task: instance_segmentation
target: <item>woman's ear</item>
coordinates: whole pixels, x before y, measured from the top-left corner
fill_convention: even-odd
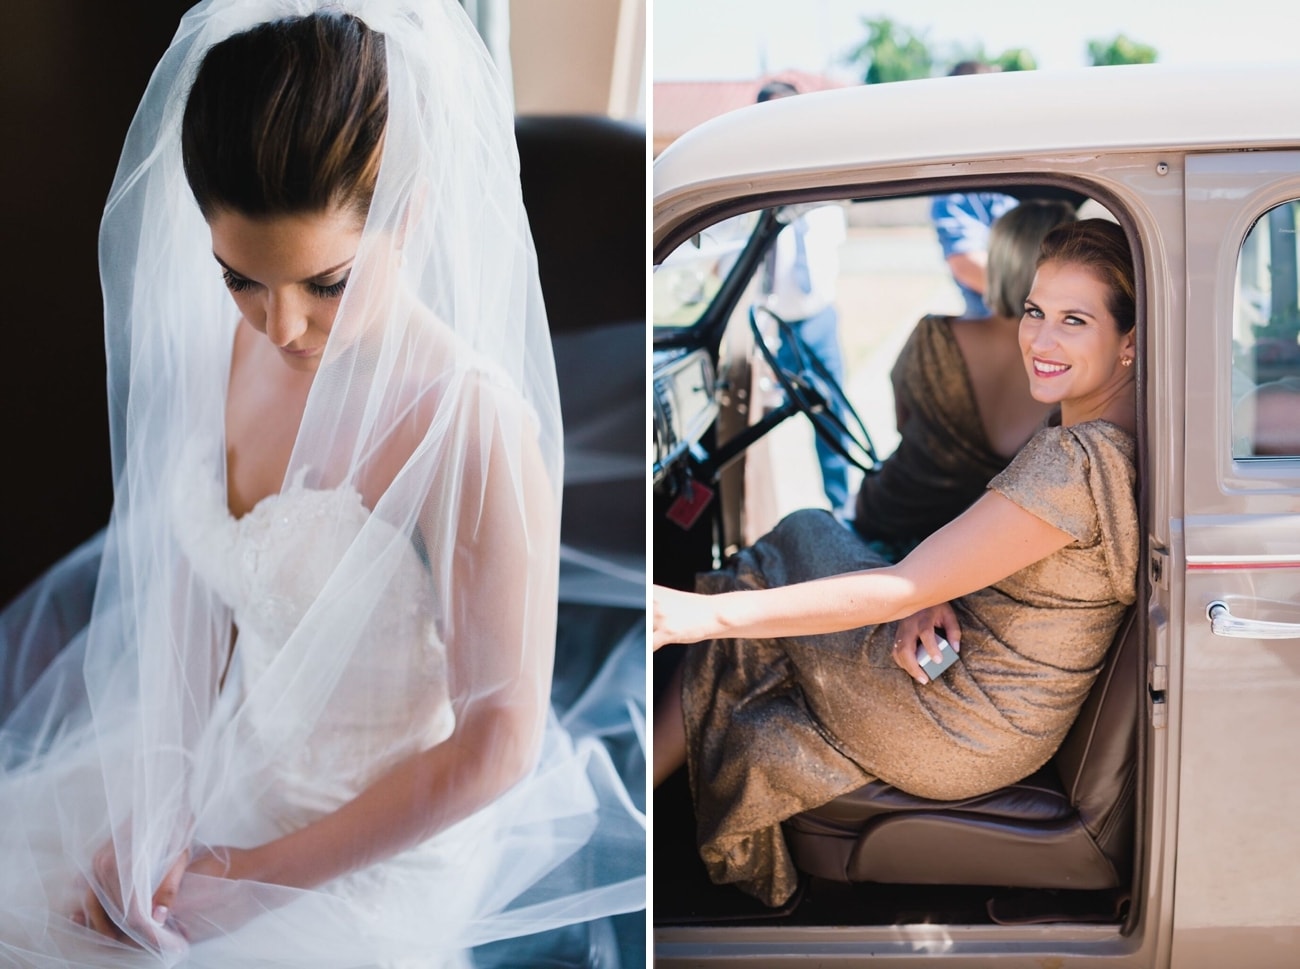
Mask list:
[[[407,201],[399,222],[396,235],[396,245],[398,250],[404,252],[412,231],[418,226],[422,210],[427,198],[427,182],[421,178],[413,188]]]
[[[1119,354],[1121,364],[1126,367],[1131,367],[1136,359],[1136,328],[1124,334],[1121,343]]]

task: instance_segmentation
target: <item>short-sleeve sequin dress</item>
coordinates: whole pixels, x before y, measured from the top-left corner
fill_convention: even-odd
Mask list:
[[[1075,539],[1059,552],[953,603],[961,626],[961,660],[941,678],[923,687],[891,660],[896,623],[804,638],[719,640],[687,649],[683,670],[683,702],[690,781],[696,808],[700,852],[714,882],[734,884],[773,906],[793,893],[798,879],[781,833],[780,822],[877,778],[917,796],[954,800],[987,792],[1027,776],[1050,759],[1074,721],[1134,594],[1139,537],[1134,487],[1134,443],[1126,431],[1106,421],[1042,429],[989,487]],[[789,516],[755,545],[737,554],[723,570],[702,575],[696,587],[705,593],[780,586],[884,564],[861,540],[824,511],[800,511]]]

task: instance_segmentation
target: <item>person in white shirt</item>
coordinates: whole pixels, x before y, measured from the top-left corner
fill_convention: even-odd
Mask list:
[[[760,269],[761,304],[792,327],[842,387],[844,375],[838,332],[838,315],[835,303],[840,247],[846,239],[846,220],[843,206],[835,202],[806,212],[782,230]],[[848,460],[819,434],[815,442],[824,490],[832,512],[841,513],[849,506]],[[784,81],[772,81],[759,90],[757,102],[798,94],[796,87]],[[788,369],[800,369],[794,349],[783,342],[776,352],[778,365]],[[828,403],[843,421],[834,401]]]

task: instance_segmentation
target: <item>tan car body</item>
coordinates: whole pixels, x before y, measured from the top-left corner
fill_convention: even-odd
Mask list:
[[[1299,63],[1231,69],[1140,67],[977,76],[862,87],[778,100],[737,111],[686,133],[654,166],[653,234],[656,262],[696,230],[738,212],[791,201],[955,191],[973,179],[983,187],[1032,179],[1086,192],[1115,213],[1137,244],[1139,279],[1144,539],[1139,605],[1145,611],[1149,698],[1144,723],[1137,893],[1127,925],[911,925],[826,927],[676,926],[656,930],[655,955],[659,965],[909,965],[924,957],[949,966],[1097,966],[1198,969],[1300,965],[1300,568],[1300,457],[1242,461],[1233,458],[1230,333],[1239,249],[1248,230],[1269,207],[1300,197]],[[1219,601],[1238,619],[1274,621],[1280,628],[1213,629],[1208,610]]]

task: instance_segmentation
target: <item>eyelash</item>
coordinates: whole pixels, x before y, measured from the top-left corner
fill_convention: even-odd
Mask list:
[[[223,269],[222,276],[225,284],[232,293],[239,293],[244,291],[251,287],[252,283],[248,280],[235,274],[227,269]]]
[[[313,294],[319,297],[329,299],[336,298],[342,295],[350,278],[350,274],[337,282],[326,286],[321,285],[314,283],[309,283],[308,288]]]
[[[309,291],[315,296],[325,299],[334,299],[343,294],[351,274],[335,283],[325,286],[314,283],[307,283]],[[232,293],[240,293],[246,291],[254,285],[251,281],[235,274],[226,268],[222,273],[225,284]]]
[[[1044,319],[1042,311],[1035,307],[1026,307],[1024,311],[1024,315],[1036,320]],[[1086,325],[1086,321],[1076,316],[1066,316],[1064,322],[1073,326],[1082,326]]]

